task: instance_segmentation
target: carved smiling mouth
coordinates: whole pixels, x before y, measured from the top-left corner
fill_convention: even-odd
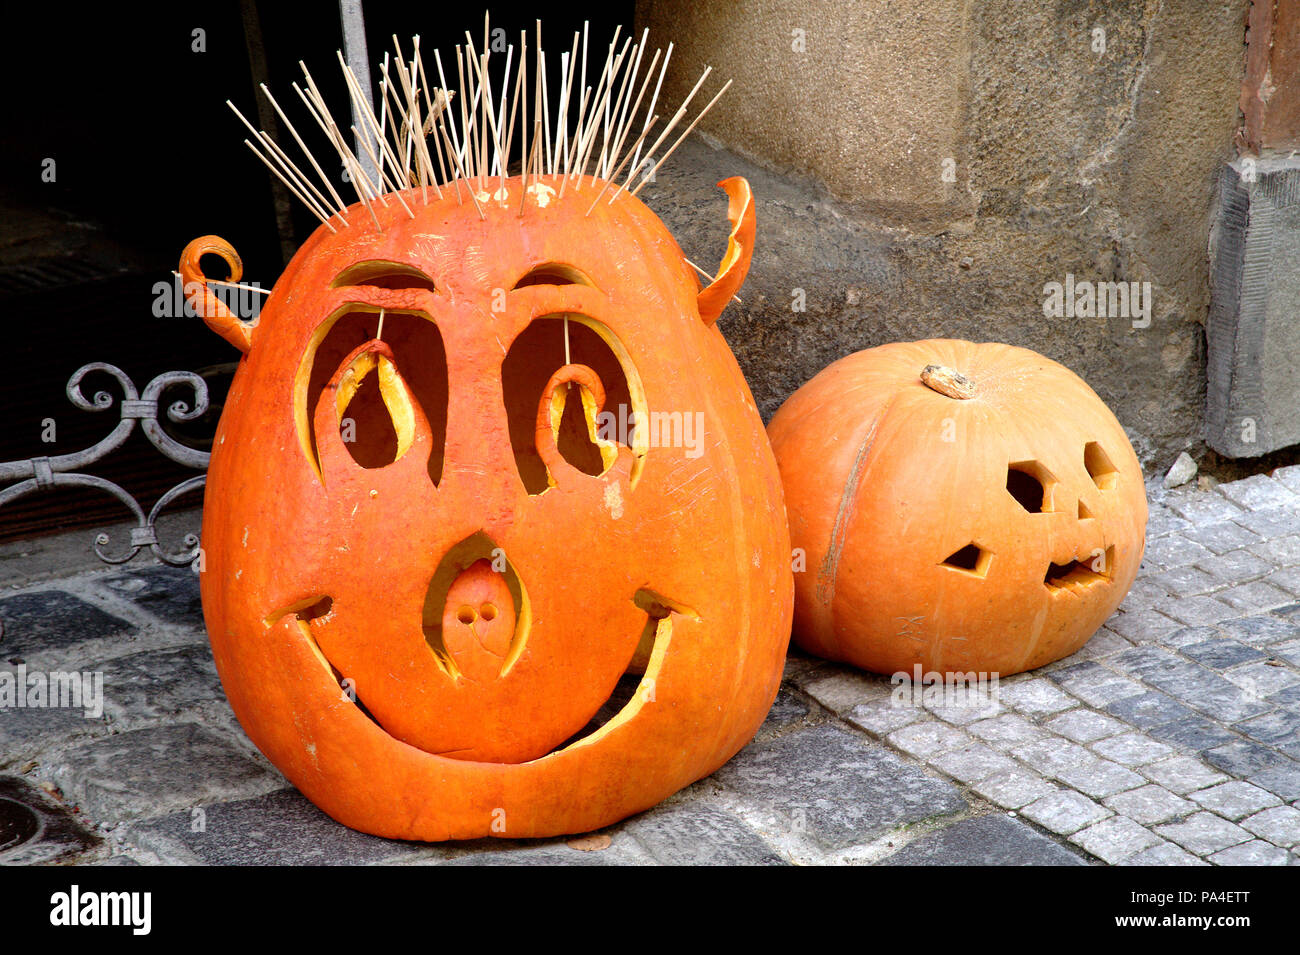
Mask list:
[[[441,672],[456,685],[485,685],[506,676],[524,652],[532,627],[532,611],[523,582],[500,548],[481,532],[453,547],[438,565],[427,592],[422,624],[425,640]],[[674,632],[674,617],[680,614],[698,621],[700,616],[687,606],[647,588],[639,588],[629,598],[646,616],[636,648],[610,694],[587,718],[584,728],[543,756],[592,742],[638,714],[645,703],[654,699],[654,685]],[[316,632],[331,626],[335,613],[334,599],[329,594],[310,597],[270,614],[263,622],[268,628],[289,615],[315,655],[350,700],[375,724],[389,732],[366,706],[359,691],[322,648]],[[428,750],[435,755],[482,760],[475,747],[450,750]]]

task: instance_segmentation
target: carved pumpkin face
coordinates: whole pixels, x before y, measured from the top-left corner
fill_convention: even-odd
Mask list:
[[[215,659],[232,706],[251,738],[305,794],[341,822],[383,836],[432,840],[490,835],[533,836],[590,830],[647,807],[719,766],[751,737],[777,692],[793,596],[778,476],[750,393],[713,320],[744,275],[753,236],[753,205],[744,180],[727,180],[735,231],[719,287],[702,292],[669,232],[639,200],[625,194],[587,215],[593,190],[530,191],[520,215],[520,180],[510,178],[480,213],[452,195],[413,205],[415,216],[376,206],[382,229],[319,230],[294,257],[251,332],[208,301],[213,327],[246,348],[215,439],[204,514],[202,594]],[[630,668],[646,674],[631,699],[594,732],[591,723]],[[238,267],[230,247],[209,237],[187,248],[181,271],[192,281],[200,254],[217,251]]]
[[[1121,426],[1093,391],[1067,368],[1023,348],[959,341],[926,341],[888,345],[852,354],[825,369],[795,393],[772,419],[768,429],[784,482],[793,545],[806,553],[806,572],[796,574],[795,641],[811,652],[887,674],[914,671],[1016,674],[1076,652],[1117,608],[1136,576],[1143,550],[1147,511],[1141,467]]]

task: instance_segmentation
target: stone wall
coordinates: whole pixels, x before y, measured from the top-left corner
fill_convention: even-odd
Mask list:
[[[889,341],[941,336],[1005,341],[1039,350],[1081,374],[1115,410],[1148,469],[1163,470],[1183,449],[1201,457],[1206,383],[1203,327],[1209,303],[1207,244],[1218,173],[1235,156],[1248,0],[1061,0],[1052,4],[935,0],[914,4],[868,0],[752,0],[704,5],[687,0],[640,0],[637,29],[650,28],[652,44],[675,44],[664,95],[675,108],[707,63],[715,69],[699,95],[711,96],[725,77],[735,83],[699,127],[711,140],[777,174],[759,193],[759,248],[743,305],[729,308],[720,325],[737,351],[764,413],[770,415],[792,390],[837,356]],[[1150,283],[1150,313],[1071,317],[1044,314],[1045,285],[1084,282]],[[668,208],[665,216],[678,235],[691,235],[700,207],[668,198],[681,187],[660,182],[641,195]],[[699,147],[683,161],[725,174]],[[696,253],[713,262],[721,254],[711,246]],[[802,288],[807,310],[791,310]]]

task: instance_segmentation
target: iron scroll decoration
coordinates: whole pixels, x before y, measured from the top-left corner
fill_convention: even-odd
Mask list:
[[[80,389],[83,379],[92,372],[102,372],[116,379],[122,393],[119,403],[120,418],[115,428],[95,445],[74,453],[0,463],[0,485],[17,481],[0,489],[0,507],[27,495],[60,487],[80,487],[102,491],[118,499],[132,514],[137,524],[130,529],[130,544],[123,553],[109,553],[110,536],[102,531],[95,536],[94,551],[100,559],[109,564],[125,564],[147,546],[158,559],[169,565],[199,567],[199,538],[192,533],[184,536],[182,550],[166,551],[157,538],[156,521],[165,508],[180,496],[204,486],[206,473],[184,480],[163,493],[147,514],[135,497],[119,485],[102,477],[78,472],[122,446],[139,424],[148,440],[163,456],[184,466],[207,471],[210,453],[183,445],[166,433],[158,419],[159,399],[166,390],[175,386],[186,386],[193,390],[193,404],[183,400],[174,401],[167,407],[167,418],[174,423],[193,421],[208,411],[209,399],[206,382],[196,372],[168,371],[152,379],[139,393],[128,375],[114,365],[97,361],[81,366],[69,379],[65,392],[74,406],[83,411],[100,412],[110,409],[116,399],[107,391],[97,391],[89,401]]]

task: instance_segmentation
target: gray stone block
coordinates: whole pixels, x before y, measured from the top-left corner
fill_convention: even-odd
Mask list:
[[[1073,766],[1066,767],[1055,773],[1057,779],[1084,794],[1099,799],[1142,786],[1147,781],[1135,772],[1108,760],[1094,758]]]
[[[1286,608],[1277,608],[1270,613],[1235,618],[1223,621],[1217,626],[1221,634],[1255,647],[1265,647],[1296,637],[1300,622],[1286,618],[1282,611]]]
[[[1286,605],[1292,600],[1292,596],[1288,591],[1272,585],[1265,580],[1256,580],[1228,588],[1216,594],[1215,598],[1242,613],[1253,613]]]
[[[1104,805],[1142,825],[1151,825],[1176,819],[1199,810],[1194,803],[1182,798],[1155,784],[1149,785],[1119,793],[1103,800]]]
[[[908,754],[923,760],[928,760],[941,753],[960,748],[968,744],[970,740],[966,734],[955,728],[936,720],[924,720],[909,724],[889,734],[887,738],[890,743]]]
[[[1054,776],[1064,770],[1096,759],[1087,749],[1059,737],[1045,737],[1039,740],[1013,748],[1011,752],[1015,757],[1045,776]]]
[[[1272,792],[1284,801],[1289,802],[1300,799],[1300,762],[1288,760],[1249,776],[1247,781],[1255,785]]]
[[[1179,719],[1196,717],[1195,713],[1163,693],[1150,691],[1140,695],[1127,697],[1104,707],[1108,713],[1140,729],[1147,729]]]
[[[922,836],[883,861],[885,865],[930,866],[1012,865],[1019,866],[1046,865],[1087,865],[1083,859],[1023,823],[1004,814],[993,814],[960,820],[939,831]]]
[[[1089,743],[1125,731],[1128,727],[1121,722],[1110,717],[1092,711],[1079,708],[1060,715],[1050,720],[1045,724],[1048,729],[1077,743]]]
[[[128,841],[159,856],[165,862],[222,865],[301,865],[377,863],[428,850],[424,844],[392,841],[361,833],[334,821],[294,789],[281,789],[252,798],[204,806],[201,814],[186,810],[146,822],[132,823],[125,834]]]
[[[1070,840],[1106,863],[1114,865],[1144,850],[1159,844],[1161,840],[1151,832],[1131,819],[1117,814],[1071,835]]]
[[[968,732],[997,749],[1004,751],[1042,738],[1047,734],[1044,730],[1017,714],[1004,714],[994,718],[974,723],[967,727]]]
[[[882,747],[828,724],[799,730],[772,741],[750,745],[711,777],[751,803],[779,814],[782,818],[806,820],[808,834],[824,848],[837,849],[869,841],[895,827],[964,810],[968,804],[951,784],[932,777]]]
[[[1209,864],[1192,855],[1170,842],[1162,841],[1161,843],[1135,855],[1129,857],[1119,864],[1125,866],[1205,866]]]
[[[1131,767],[1145,765],[1173,755],[1173,751],[1167,746],[1139,733],[1130,732],[1104,739],[1093,743],[1091,747],[1095,752],[1119,764]]]
[[[1248,832],[1236,825],[1210,812],[1203,811],[1190,816],[1180,822],[1158,826],[1155,830],[1157,834],[1182,846],[1190,852],[1203,857],[1226,848],[1248,841],[1251,837]]]
[[[191,723],[179,723],[127,732],[69,748],[52,771],[61,788],[97,822],[105,825],[186,809],[283,787],[283,776],[246,754],[228,738]]]
[[[658,862],[667,865],[781,865],[788,864],[761,837],[735,816],[711,807],[691,803],[653,809],[631,821],[623,828]]]
[[[224,702],[225,698],[209,648],[203,644],[176,648],[146,651],[114,659],[104,665],[104,692],[106,710],[116,719],[149,719],[172,716],[206,703]]]
[[[1068,835],[1113,815],[1112,811],[1080,794],[1069,790],[1062,790],[1035,801],[1021,810],[1022,815],[1053,832],[1063,835]]]
[[[1244,509],[1252,511],[1265,510],[1276,507],[1300,508],[1300,496],[1284,484],[1273,479],[1269,475],[1257,474],[1243,479],[1219,485],[1215,490]]]
[[[1222,866],[1284,866],[1289,864],[1289,852],[1262,840],[1253,840],[1217,852],[1209,857],[1210,862]]]
[[[1263,809],[1277,806],[1281,803],[1277,796],[1268,791],[1239,780],[1232,780],[1191,794],[1189,798],[1204,808],[1208,809],[1225,818],[1236,821]]]
[[[1147,734],[1155,739],[1175,746],[1183,750],[1198,753],[1233,741],[1239,738],[1219,724],[1197,715],[1178,719],[1147,729]]]
[[[1249,547],[1250,552],[1263,559],[1274,566],[1283,567],[1300,565],[1300,535],[1293,534],[1267,540],[1263,540]]]
[[[1261,838],[1277,846],[1289,848],[1300,844],[1300,810],[1290,806],[1276,806],[1256,813],[1240,821],[1241,826]]]
[[[1261,511],[1243,512],[1233,518],[1235,522],[1264,538],[1271,538],[1285,536],[1300,532],[1300,511],[1289,507],[1281,507]]]
[[[1189,564],[1166,571],[1155,576],[1154,581],[1166,594],[1180,597],[1206,594],[1223,587],[1223,582],[1195,565]]]
[[[1241,548],[1256,545],[1260,540],[1258,535],[1236,523],[1228,520],[1186,528],[1181,532],[1185,537],[1198,543],[1217,555]]]
[[[1060,787],[1047,781],[1037,774],[1023,769],[1019,768],[1008,772],[999,773],[976,782],[971,787],[974,791],[996,805],[1006,809],[1018,809],[1045,796],[1060,791]]]
[[[1021,713],[1033,716],[1044,716],[1060,712],[1077,705],[1077,701],[1061,691],[1046,678],[1017,679],[1013,678],[999,684],[999,701],[1004,705]]]
[[[1203,752],[1203,758],[1210,764],[1238,778],[1244,778],[1271,767],[1286,764],[1287,756],[1269,747],[1243,740],[1237,740]]]
[[[1140,767],[1139,772],[1156,783],[1181,796],[1227,780],[1228,776],[1193,758],[1184,756],[1178,756]]]
[[[204,625],[200,596],[198,576],[188,567],[173,567],[164,565],[134,567],[127,571],[104,579],[101,584],[113,593],[126,598],[170,624],[202,629]]]
[[[1148,542],[1143,556],[1142,567],[1145,573],[1151,569],[1164,570],[1194,564],[1213,556],[1207,548],[1177,533]]]
[[[1248,173],[1239,159],[1223,167],[1220,179],[1218,217],[1211,230],[1211,303],[1206,325],[1208,387],[1205,430],[1206,443],[1228,457],[1255,457],[1300,442],[1300,368],[1291,360],[1300,350],[1300,329],[1293,320],[1300,298],[1300,275],[1288,265],[1300,260],[1300,160],[1258,159]]]
[[[1241,663],[1262,659],[1265,655],[1258,650],[1233,640],[1221,638],[1213,640],[1182,647],[1181,652],[1197,662],[1217,670],[1223,670]]]
[[[778,692],[771,708],[756,735],[763,736],[780,730],[798,723],[809,714],[809,708],[807,703],[783,689]]]
[[[36,652],[63,651],[87,640],[120,636],[130,631],[132,625],[70,594],[55,589],[18,594],[0,599],[0,660],[19,662]]]
[[[974,744],[961,749],[941,754],[930,761],[930,765],[961,782],[970,784],[995,774],[1011,771],[1016,768],[1016,763],[987,746],[982,744]]]
[[[913,706],[899,705],[889,699],[873,701],[856,706],[845,715],[844,719],[851,724],[860,728],[878,738],[883,738],[895,730],[922,720],[929,721],[929,714],[923,710]]]
[[[1091,706],[1103,707],[1127,698],[1144,694],[1148,691],[1139,683],[1094,662],[1089,661],[1068,666],[1050,673],[1049,677],[1071,693]]]

